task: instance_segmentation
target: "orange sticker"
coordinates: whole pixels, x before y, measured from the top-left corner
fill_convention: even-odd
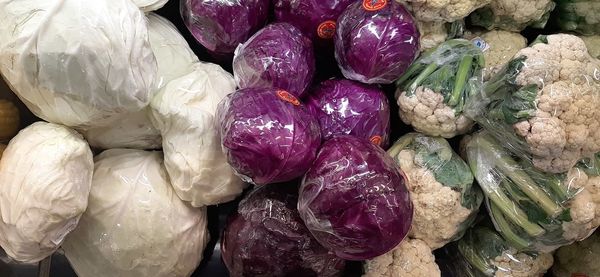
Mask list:
[[[382,141],[382,137],[377,135],[374,136],[370,138],[370,142],[378,146],[380,146]]]
[[[363,0],[363,8],[368,11],[375,11],[379,10],[383,8],[387,5],[387,0]]]
[[[335,35],[336,23],[336,22],[332,20],[328,20],[320,24],[317,29],[317,34],[320,38],[327,39],[331,39]]]
[[[276,93],[279,98],[296,106],[298,106],[300,105],[300,101],[293,95],[290,93],[284,90],[278,90]]]

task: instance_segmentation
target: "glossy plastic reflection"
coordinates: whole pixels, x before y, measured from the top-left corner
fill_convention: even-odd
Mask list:
[[[254,87],[283,89],[299,97],[303,95],[311,83],[315,73],[315,58],[311,41],[295,27],[287,23],[276,23],[269,25],[257,33],[244,44],[239,46],[236,50],[233,65],[234,76],[238,87],[243,88]]]
[[[357,1],[346,9],[338,19],[338,23],[335,40],[335,54],[340,68],[346,78],[366,83],[374,83],[389,84],[399,77],[408,67],[419,52],[419,34],[414,19],[404,7],[395,1],[387,0],[385,1]],[[385,4],[374,5],[370,2],[385,3]]]
[[[181,0],[181,14],[186,25],[197,41],[210,51],[214,53],[229,54],[233,53],[238,44],[245,42],[248,38],[266,24],[269,7],[269,0],[238,0],[234,1],[226,0]]]
[[[251,193],[240,204],[237,212],[229,220],[223,235],[222,248],[222,258],[233,277],[241,276],[339,276],[344,266],[344,261],[338,258],[319,244],[312,236],[302,221],[296,208],[297,202],[297,187],[293,184],[283,184],[276,186],[268,186],[259,188]]]
[[[318,123],[299,100],[286,91],[273,89],[242,89],[230,95],[220,103],[217,117],[220,123],[220,131],[223,147],[229,163],[240,177],[246,181],[256,184],[265,184],[289,181],[303,175],[310,166],[315,157],[321,140],[319,127]]]
[[[327,140],[336,135],[350,135],[369,140],[375,144],[385,148],[388,144],[390,128],[390,111],[388,101],[383,92],[375,86],[371,86],[348,80],[343,79],[339,80],[328,80],[321,83],[309,96],[306,102],[309,110],[320,123],[322,139]]]
[[[323,144],[313,165],[304,178],[301,186],[298,207],[300,214],[310,231],[321,244],[343,259],[352,260],[365,260],[384,254],[399,244],[407,234],[412,222],[413,208],[403,175],[392,159],[381,149],[368,141],[349,136],[340,136],[327,141]]]

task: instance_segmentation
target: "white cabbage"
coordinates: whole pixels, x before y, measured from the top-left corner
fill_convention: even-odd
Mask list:
[[[61,244],[65,236],[74,229],[87,206],[93,171],[93,155],[87,144],[78,133],[60,125],[42,122],[37,122],[21,131],[9,144],[2,156],[0,164],[0,245],[10,257],[19,261],[29,263],[37,262],[52,254]]]
[[[109,125],[119,114],[138,111],[145,107],[150,101],[156,75],[157,65],[148,41],[148,34],[144,14],[129,0],[0,0],[0,70],[13,90],[35,115],[48,121],[78,128],[84,128]]]
[[[209,238],[207,227],[206,209],[193,208],[179,199],[173,191],[162,163],[162,153],[137,150],[113,149],[104,152],[95,158],[95,167],[88,209],[81,218],[79,225],[67,238],[62,247],[68,260],[79,277],[96,277],[100,276],[121,277],[145,277],[190,276],[202,259],[202,254]]]
[[[169,0],[133,0],[133,3],[138,6],[141,10],[145,12],[149,12],[157,10],[163,7],[168,1]]]
[[[180,198],[197,207],[221,203],[232,200],[242,192],[245,184],[234,173],[222,151],[215,116],[218,103],[228,94],[235,91],[235,83],[233,77],[218,65],[206,63],[196,63],[194,72],[172,81],[162,88],[151,103],[153,124],[161,131],[163,139],[163,150],[165,154],[165,164],[174,188]]]

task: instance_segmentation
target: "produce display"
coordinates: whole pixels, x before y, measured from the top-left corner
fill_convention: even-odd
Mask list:
[[[324,81],[313,91],[309,95],[306,100],[306,105],[311,114],[318,120],[321,128],[321,136],[324,141],[338,135],[350,135],[369,140],[375,144],[386,148],[389,142],[390,122],[390,112],[388,101],[383,91],[374,86],[365,85],[358,82],[342,79],[334,79]]]
[[[410,133],[400,138],[387,152],[393,158],[407,177],[407,185],[414,208],[413,222],[409,237],[423,241],[432,249],[436,249],[462,236],[464,232],[471,224],[483,199],[483,195],[477,186],[473,186],[473,176],[468,166],[452,149],[450,145],[445,139],[438,137],[430,137],[416,133]]]
[[[206,229],[207,220],[205,208],[193,208],[178,198],[171,187],[162,160],[162,153],[137,150],[113,149],[104,152],[94,158],[94,171],[88,205],[77,228],[68,236],[62,247],[67,258],[79,277],[107,276],[190,276],[202,259],[202,252],[210,238]]]
[[[339,276],[344,266],[344,260],[335,256],[320,245],[311,234],[302,221],[296,207],[298,201],[297,186],[293,184],[285,184],[288,186],[265,186],[257,188],[241,201],[235,214],[230,217],[224,232],[221,248],[224,262],[232,276],[334,276]]]
[[[406,178],[391,158],[380,148],[366,140],[348,136],[339,136],[326,141],[321,147],[315,161],[304,177],[299,191],[298,210],[307,227],[321,244],[341,258],[351,260],[365,260],[384,254],[398,245],[408,233],[413,218],[413,208],[406,185]]]
[[[592,277],[600,275],[596,261],[600,219],[600,1],[593,0],[109,0],[0,0],[0,276],[5,277],[295,277]]]
[[[219,105],[217,112],[217,119],[220,123],[219,132],[227,160],[235,172],[246,182],[260,185],[290,181],[302,176],[311,165],[317,154],[321,139],[318,121],[311,115],[303,104],[288,91],[272,89],[251,88],[239,90],[227,96]]]
[[[245,43],[239,46],[236,50],[233,62],[233,70],[237,86],[241,88],[272,88],[285,90],[298,97],[304,96],[315,74],[315,60],[312,43],[299,29],[288,23],[274,23],[260,30]]]

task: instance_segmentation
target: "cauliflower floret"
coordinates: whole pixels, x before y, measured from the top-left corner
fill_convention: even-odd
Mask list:
[[[497,74],[512,58],[517,52],[527,46],[527,39],[520,34],[512,32],[495,30],[483,34],[481,37],[489,47],[488,49],[484,51],[485,60],[484,79],[489,79],[493,75]]]
[[[563,237],[568,240],[572,241],[577,240],[582,240],[591,234],[600,224],[600,176],[589,176],[582,170],[578,168],[572,168],[567,174],[566,180],[563,182],[569,191],[577,194],[569,201],[568,206],[572,221],[563,223]]]
[[[475,12],[470,16],[471,22],[475,25],[484,27],[488,29],[500,29],[518,32],[522,30],[526,27],[533,24],[538,23],[540,28],[544,28],[550,12],[554,9],[555,3],[551,0],[538,0],[530,1],[508,0],[492,0],[490,4],[484,8]]]
[[[408,8],[419,21],[428,21],[426,22],[439,21],[452,22],[464,18],[477,9],[489,4],[491,0],[395,0],[406,5]]]
[[[596,58],[599,59],[600,57],[600,38],[599,34],[594,36],[582,36],[580,37],[584,42],[591,56]]]
[[[362,277],[419,277],[423,276],[432,277],[437,277],[442,275],[438,266],[435,262],[435,258],[431,250],[426,243],[420,240],[407,238],[398,246],[393,250],[383,255],[370,260],[366,261],[365,266],[365,273]]]
[[[417,25],[419,30],[420,36],[420,50],[425,51],[434,48],[441,43],[445,41],[448,37],[448,33],[444,22],[429,22],[417,21]]]
[[[475,123],[462,114],[457,116],[454,110],[445,104],[443,95],[435,92],[428,88],[422,87],[418,87],[413,95],[409,95],[406,91],[402,91],[397,101],[399,108],[400,117],[404,123],[411,125],[419,132],[433,136],[441,136],[447,138],[451,138],[457,135],[467,133]]]
[[[513,248],[503,252],[501,256],[499,256],[490,262],[497,267],[497,271],[495,272],[494,277],[536,277],[543,276],[548,269],[553,265],[553,255],[546,253],[540,253],[536,256],[532,256],[522,252],[518,252]]]
[[[600,264],[597,262],[600,255],[600,232],[597,232],[583,241],[559,248],[555,254],[555,262],[552,268],[552,272],[555,277],[567,277],[578,276],[574,274],[585,274],[581,276],[600,276]]]

